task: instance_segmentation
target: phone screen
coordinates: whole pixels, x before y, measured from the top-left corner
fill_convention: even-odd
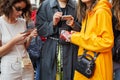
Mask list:
[[[35,28],[30,28],[26,30],[22,33],[28,33],[33,32],[31,31]]]
[[[61,18],[61,20],[70,20],[71,19],[71,15],[63,15]]]

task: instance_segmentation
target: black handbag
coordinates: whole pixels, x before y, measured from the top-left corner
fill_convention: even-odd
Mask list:
[[[39,59],[40,57],[40,56],[42,45],[43,44],[40,37],[38,35],[36,38],[32,38],[30,45],[27,50],[32,61],[35,61]]]
[[[99,53],[92,52],[94,53],[94,57],[90,56],[92,55],[86,54],[87,53],[87,49],[86,51],[85,49],[83,55],[78,56],[77,61],[76,70],[80,73],[84,75],[85,77],[89,78],[93,76],[95,69],[95,61],[97,57],[99,54]]]

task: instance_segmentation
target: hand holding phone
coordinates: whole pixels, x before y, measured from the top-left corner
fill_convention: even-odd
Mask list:
[[[28,29],[21,33],[31,33],[32,32],[34,28],[30,28]]]
[[[69,20],[73,19],[72,15],[63,15],[61,18],[61,20]]]
[[[60,35],[60,39],[61,39],[67,42],[71,42],[70,41],[71,32],[64,30],[62,30]]]

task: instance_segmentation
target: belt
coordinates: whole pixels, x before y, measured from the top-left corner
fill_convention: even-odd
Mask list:
[[[59,39],[60,38],[50,37],[48,38],[50,39],[58,41]]]

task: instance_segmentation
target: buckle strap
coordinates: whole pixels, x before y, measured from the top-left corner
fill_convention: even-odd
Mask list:
[[[58,41],[59,39],[60,38],[51,37],[47,37],[50,39]]]

